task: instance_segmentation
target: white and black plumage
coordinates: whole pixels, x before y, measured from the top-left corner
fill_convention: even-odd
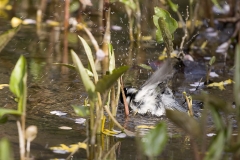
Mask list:
[[[170,61],[166,61],[161,68],[160,68],[143,84],[139,90],[138,90],[134,88],[125,88],[125,91],[127,102],[129,106],[133,111],[134,112],[136,112],[140,114],[144,114],[149,113],[156,116],[161,116],[165,115],[166,109],[177,110],[183,112],[187,112],[187,109],[186,109],[180,105],[179,104],[175,99],[171,89],[168,86],[168,80],[172,78],[173,75],[175,70],[172,65]]]

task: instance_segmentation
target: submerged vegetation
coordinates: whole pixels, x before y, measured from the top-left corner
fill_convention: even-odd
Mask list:
[[[91,1],[68,0],[62,1],[44,1],[32,2],[28,1],[0,0],[0,24],[2,19],[6,19],[9,26],[0,31],[0,62],[4,62],[1,58],[2,52],[9,52],[9,48],[14,41],[14,36],[18,35],[24,27],[33,29],[40,49],[43,53],[47,50],[40,43],[47,40],[49,32],[53,35],[49,41],[49,54],[39,55],[35,46],[28,46],[35,49],[35,54],[31,55],[14,52],[19,58],[9,76],[9,84],[0,84],[0,91],[9,88],[13,95],[14,103],[17,107],[0,106],[0,123],[9,124],[8,119],[12,117],[16,120],[18,136],[19,152],[13,153],[11,146],[4,133],[1,138],[0,145],[0,159],[35,159],[42,158],[30,153],[30,143],[37,137],[37,133],[42,131],[37,123],[27,127],[31,110],[36,106],[27,106],[32,97],[26,93],[31,90],[30,83],[39,83],[34,77],[41,77],[42,65],[33,65],[32,58],[39,56],[44,60],[42,64],[61,68],[61,74],[72,75],[77,75],[81,78],[72,79],[73,86],[82,85],[85,90],[75,94],[82,94],[80,102],[74,102],[68,111],[73,112],[85,122],[81,123],[84,128],[84,140],[80,140],[74,144],[62,144],[61,138],[55,147],[46,145],[53,153],[69,153],[63,158],[74,159],[76,154],[84,148],[84,154],[79,158],[88,159],[119,159],[116,152],[121,149],[121,141],[117,138],[121,138],[127,141],[129,137],[134,137],[137,150],[134,154],[134,159],[143,155],[150,159],[161,157],[161,153],[167,152],[169,143],[175,136],[189,145],[187,151],[192,153],[192,157],[183,159],[209,160],[216,159],[238,159],[240,155],[240,74],[239,13],[240,5],[235,5],[234,1],[227,2],[212,0],[191,0],[181,3],[190,5],[180,10],[180,2],[168,0],[154,1],[150,5],[148,1],[130,0],[108,1],[109,0]],[[138,117],[129,110],[124,90],[128,83],[139,85],[136,77],[143,72],[154,70],[166,59],[169,59],[178,72],[173,77],[170,84],[174,91],[182,93],[185,102],[181,104],[188,109],[188,114],[172,110],[166,110],[166,117],[156,117],[155,123],[141,124],[141,119],[148,121],[152,115],[145,115]],[[145,46],[145,50],[156,48],[158,60],[153,62],[146,63],[141,60],[140,50]],[[173,84],[190,78],[195,79],[186,82],[196,88],[189,89],[184,86],[178,91]],[[226,87],[234,98],[228,100],[218,96],[225,91],[224,86],[233,84],[233,90],[230,86]],[[172,123],[185,133],[183,138],[176,133],[169,133],[169,127]],[[127,25],[125,29],[112,23],[116,15],[121,23],[114,23]],[[140,124],[133,127],[127,125],[128,121],[134,121],[135,118]],[[204,74],[200,74],[194,70],[203,64],[204,68]],[[34,9],[35,20],[27,14],[29,9]],[[115,32],[120,30],[120,40],[113,39]],[[129,49],[125,48],[119,53],[118,49],[126,44],[130,44]],[[127,62],[119,61],[121,56],[125,56]],[[176,59],[184,65],[174,64]],[[218,64],[223,64],[223,68],[216,68]],[[216,95],[212,94],[213,90],[219,90]],[[42,92],[43,87],[39,87],[37,92]],[[60,56],[61,45],[64,53]],[[49,61],[49,57],[59,57]],[[29,78],[28,73],[36,73]],[[124,104],[119,103],[120,95],[122,100]],[[12,16],[7,12],[12,12],[16,17]],[[217,69],[222,78],[218,78]],[[16,9],[16,6],[21,6],[21,10]],[[2,94],[8,98],[10,94]],[[172,159],[180,158],[174,155]],[[134,54],[135,49],[139,57]],[[180,80],[179,75],[185,77]],[[198,104],[203,102],[203,107]],[[95,54],[91,51],[95,48]],[[187,11],[184,15],[182,10]],[[64,99],[68,97],[58,97]],[[54,74],[49,77],[57,76]],[[29,41],[33,40],[25,38]]]

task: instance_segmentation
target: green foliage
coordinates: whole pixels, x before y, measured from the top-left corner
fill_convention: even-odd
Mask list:
[[[103,78],[98,81],[96,85],[96,91],[102,93],[103,93],[109,90],[112,86],[118,79],[120,76],[128,70],[128,66],[122,66],[118,68],[113,70],[112,74],[108,75],[104,75]]]
[[[85,106],[80,106],[72,105],[72,107],[73,107],[76,114],[81,117],[86,117],[90,115],[89,107]]]
[[[17,28],[11,29],[5,32],[0,35],[0,53],[8,43],[20,29],[20,27],[15,27]],[[2,0],[1,3],[3,3]]]
[[[91,49],[90,48],[86,41],[82,38],[83,37],[78,36],[82,43],[84,47],[86,54],[88,58],[89,64],[90,62],[91,69],[93,73],[95,81],[95,83],[98,79],[97,71],[96,70],[94,60]]]
[[[150,130],[150,132],[145,135],[142,140],[142,146],[144,154],[148,156],[149,157],[151,157],[159,155],[164,148],[168,138],[167,133],[167,128],[165,123],[159,123],[154,129]]]
[[[153,17],[153,20],[154,24],[157,28],[156,33],[156,38],[158,42],[163,42],[164,38],[163,40],[163,32],[165,31],[161,30],[161,29],[159,25],[159,21],[160,17],[165,23],[166,29],[169,30],[170,34],[173,34],[176,29],[178,28],[178,24],[176,20],[172,18],[169,12],[165,10],[158,7],[156,7],[154,8],[155,14]]]
[[[170,110],[166,110],[166,114],[167,118],[168,118],[178,126],[184,130],[186,132],[191,135],[196,137],[199,136],[201,130],[200,129],[199,123],[192,117],[189,116],[185,113],[177,111]]]
[[[88,74],[85,69],[85,68],[82,63],[80,59],[78,57],[76,53],[72,50],[71,51],[72,59],[75,66],[76,66],[77,70],[79,73],[85,88],[85,89],[88,93],[89,97],[93,100],[96,95],[95,92],[95,87],[94,83],[93,83],[88,75]]]
[[[7,115],[9,114],[17,116],[21,116],[24,111],[25,113],[26,105],[26,91],[27,85],[26,87],[27,75],[27,68],[26,59],[22,56],[21,55],[11,74],[10,81],[10,86],[9,84],[10,89],[15,96],[19,99],[18,104],[18,110],[8,109],[4,108],[0,108],[0,121],[5,122],[6,122],[6,117],[2,117],[3,115]]]
[[[211,0],[215,6],[216,6],[220,9],[222,9],[217,0]]]
[[[0,115],[0,124],[4,124],[5,123],[8,121],[8,115],[7,117],[6,113],[3,112],[3,114],[2,112],[0,107],[0,114],[2,114],[4,115],[2,116]]]
[[[109,69],[110,75],[112,73],[115,68],[115,56],[112,45],[110,43],[109,45]]]
[[[75,0],[71,1],[69,10],[71,14],[72,13],[76,11],[80,8],[80,4],[79,0]]]
[[[223,111],[225,113],[232,113],[233,111],[232,106],[231,108],[231,104],[230,104],[223,99],[219,99],[219,98],[205,93],[203,92],[202,94],[195,96],[193,96],[194,99],[199,100],[203,102],[205,102],[206,105],[208,105],[208,109],[212,109],[212,110],[220,112],[221,111]]]
[[[216,57],[214,56],[210,59],[209,64],[210,66],[213,65],[216,60]]]
[[[149,66],[145,64],[139,64],[138,66],[147,70],[151,70],[153,69]]]
[[[21,113],[21,112],[17,110],[10,109],[0,108],[0,119],[3,115],[8,114],[15,115],[19,115],[20,117]]]
[[[232,110],[231,104],[228,103],[223,100],[213,96],[209,96],[208,94],[202,94],[198,96],[194,96],[196,100],[201,100],[205,104],[205,108],[210,110],[212,115],[216,130],[216,135],[211,142],[208,150],[205,157],[204,156],[204,160],[219,159],[220,159],[224,150],[225,149],[229,147],[231,137],[232,133],[232,126],[231,124],[228,120],[224,119],[220,113],[231,114],[233,113],[233,108]],[[203,131],[206,128],[202,128]],[[207,113],[206,110],[205,113]]]
[[[167,0],[167,2],[171,9],[175,12],[179,11],[178,10],[178,5],[174,4],[171,0]]]
[[[234,96],[236,105],[239,111],[238,111],[240,115],[240,47],[239,43],[236,47],[235,58],[235,66],[234,81],[235,82],[234,87]]]
[[[64,66],[70,69],[72,69],[76,70],[76,69],[75,65],[68,64],[64,63],[54,63],[52,64]],[[86,68],[85,67],[86,73],[87,71],[88,76],[93,77],[93,73],[89,70]]]
[[[24,78],[26,75],[26,60],[22,55],[17,62],[17,63],[14,68],[14,69],[11,74],[10,81],[10,89],[18,99],[23,93],[24,91]]]
[[[215,136],[213,141],[212,142],[210,147],[204,158],[204,160],[215,160],[220,159],[221,156],[224,148],[225,141],[224,132],[222,131],[220,132]]]
[[[125,5],[133,10],[133,11],[137,9],[136,8],[137,6],[135,5],[137,4],[130,0],[119,0],[119,2],[123,3]]]
[[[3,160],[13,160],[13,155],[9,141],[5,138],[2,138],[0,142],[0,159]]]

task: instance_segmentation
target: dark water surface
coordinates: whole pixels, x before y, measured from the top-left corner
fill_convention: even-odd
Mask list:
[[[36,125],[38,128],[38,134],[31,146],[31,155],[37,159],[67,158],[68,154],[54,154],[48,147],[57,146],[62,143],[68,145],[86,140],[85,124],[76,124],[74,119],[78,118],[70,105],[76,104],[81,105],[87,96],[83,86],[76,72],[65,67],[52,64],[57,62],[61,63],[64,59],[63,45],[60,38],[56,35],[59,33],[56,28],[47,28],[41,34],[37,35],[35,25],[22,26],[22,28],[0,53],[0,84],[8,84],[11,72],[21,54],[27,58],[28,68],[28,89],[27,112],[27,125]],[[134,44],[131,46],[127,39],[128,35],[125,28],[121,31],[112,31],[112,41],[116,56],[116,62],[118,66],[126,64],[131,67],[125,77],[126,84],[130,84],[134,86],[140,86],[152,74],[144,70],[136,66],[142,63],[147,64],[157,59],[162,49],[162,45],[156,45],[155,41],[142,42],[140,49]],[[168,127],[169,139],[168,143],[163,153],[156,159],[176,159],[189,160],[193,159],[193,152],[190,144],[184,132],[165,119],[148,116],[132,115],[126,120],[122,112],[119,110],[118,121],[130,130],[134,132],[137,125],[148,125],[152,126],[161,121],[166,121]],[[179,82],[174,91],[178,101],[183,104],[184,100],[181,94],[184,91],[189,91],[190,85],[205,76],[206,72],[204,56],[212,56],[210,55],[203,55],[199,59],[199,55],[197,55],[199,62],[193,62],[184,74],[179,75]],[[116,142],[121,142],[115,153],[115,159],[145,159],[139,152],[135,138],[126,138],[120,139],[103,135],[101,137],[106,145],[102,152],[106,153]],[[18,134],[16,124],[14,117],[10,117],[10,120],[5,124],[0,126],[0,137],[6,137],[10,139],[17,160],[19,151],[18,146]],[[0,106],[6,108],[16,108],[17,105],[9,88],[0,89]],[[216,63],[214,69],[219,75],[217,81],[225,80],[233,77],[230,68],[221,61]],[[77,34],[71,34],[71,39],[73,43],[69,43],[69,48],[73,48],[78,54],[85,65],[88,63],[84,52],[79,42],[76,43]],[[232,85],[228,85],[225,91],[220,92],[218,89],[206,89],[207,91],[225,99],[230,102],[233,102]],[[10,28],[9,21],[0,18],[0,33]],[[81,150],[73,156],[73,159],[86,159],[86,154],[84,150]],[[67,114],[63,116],[52,115],[50,111],[60,111]],[[57,127],[66,126],[73,128],[70,130],[62,130]],[[68,62],[72,63],[70,55],[68,55]],[[200,92],[196,91],[191,94],[197,94]],[[142,134],[147,133],[143,129]],[[233,62],[230,58],[230,64]],[[96,37],[100,36],[96,34]],[[86,39],[86,35],[83,35]]]

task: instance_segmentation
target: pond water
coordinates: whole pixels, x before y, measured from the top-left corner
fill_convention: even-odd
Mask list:
[[[58,38],[59,30],[56,28],[46,27],[41,34],[36,34],[36,25],[24,25],[14,37],[0,53],[0,84],[8,84],[11,72],[21,54],[27,58],[28,68],[28,87],[27,110],[27,125],[36,125],[38,128],[38,135],[31,145],[31,156],[40,160],[59,158],[66,158],[69,154],[56,154],[48,148],[62,144],[70,145],[78,142],[82,142],[86,139],[85,124],[76,124],[77,115],[75,114],[71,105],[75,104],[79,105],[83,104],[87,95],[78,75],[75,71],[59,65],[52,64],[64,62],[72,63],[70,55],[67,60],[63,47],[61,35]],[[151,73],[137,66],[137,64],[147,64],[156,60],[164,48],[153,40],[144,42],[139,46],[135,44],[131,44],[128,40],[127,28],[123,27],[121,31],[112,30],[112,43],[115,50],[117,66],[128,64],[131,67],[125,77],[126,84],[130,84],[134,86],[141,86]],[[169,140],[164,152],[156,159],[178,159],[189,160],[193,159],[193,151],[186,135],[182,130],[176,127],[166,119],[148,116],[131,115],[126,119],[123,112],[119,111],[117,118],[119,122],[129,130],[134,131],[136,126],[141,125],[145,125],[152,126],[161,121],[166,121],[168,128]],[[205,77],[206,71],[206,64],[209,60],[204,60],[204,57],[210,57],[213,53],[204,53],[197,51],[191,54],[196,58],[197,62],[185,62],[187,67],[184,73],[179,73],[178,82],[174,91],[177,99],[182,105],[184,101],[181,93],[185,91],[189,92],[190,84],[196,82]],[[118,138],[100,135],[104,145],[103,149],[103,153],[107,153],[114,144],[118,144],[114,152],[113,159],[144,159],[138,149],[138,145],[135,138],[128,137],[124,138]],[[0,137],[7,137],[11,142],[15,157],[19,159],[18,139],[18,135],[15,118],[11,116],[7,123],[0,126]],[[233,74],[230,70],[233,62],[231,58],[227,60],[227,65],[221,60],[217,61],[214,66],[214,71],[220,76],[212,80],[220,81],[232,78]],[[87,36],[83,33],[69,33],[69,48],[73,48],[80,57],[84,64],[87,65],[87,60],[79,41],[77,39],[78,34],[87,39]],[[6,108],[16,108],[16,103],[13,96],[7,87],[0,91],[0,106]],[[204,89],[208,92],[223,98],[232,103],[233,101],[232,85],[228,85],[224,91],[219,92],[219,89]],[[10,28],[9,20],[0,17],[0,26],[5,26],[0,28],[0,34]],[[86,159],[86,155],[85,150],[80,150],[71,159]],[[119,25],[118,16],[113,15],[113,25]],[[67,115],[58,116],[51,113],[53,111],[60,111]],[[96,28],[91,28],[96,38],[100,37]],[[58,129],[62,126],[72,127],[71,130]],[[144,33],[150,33],[147,27],[143,27]],[[198,90],[190,94],[199,94]],[[149,130],[142,130],[143,135]],[[197,106],[196,110],[201,110]]]

